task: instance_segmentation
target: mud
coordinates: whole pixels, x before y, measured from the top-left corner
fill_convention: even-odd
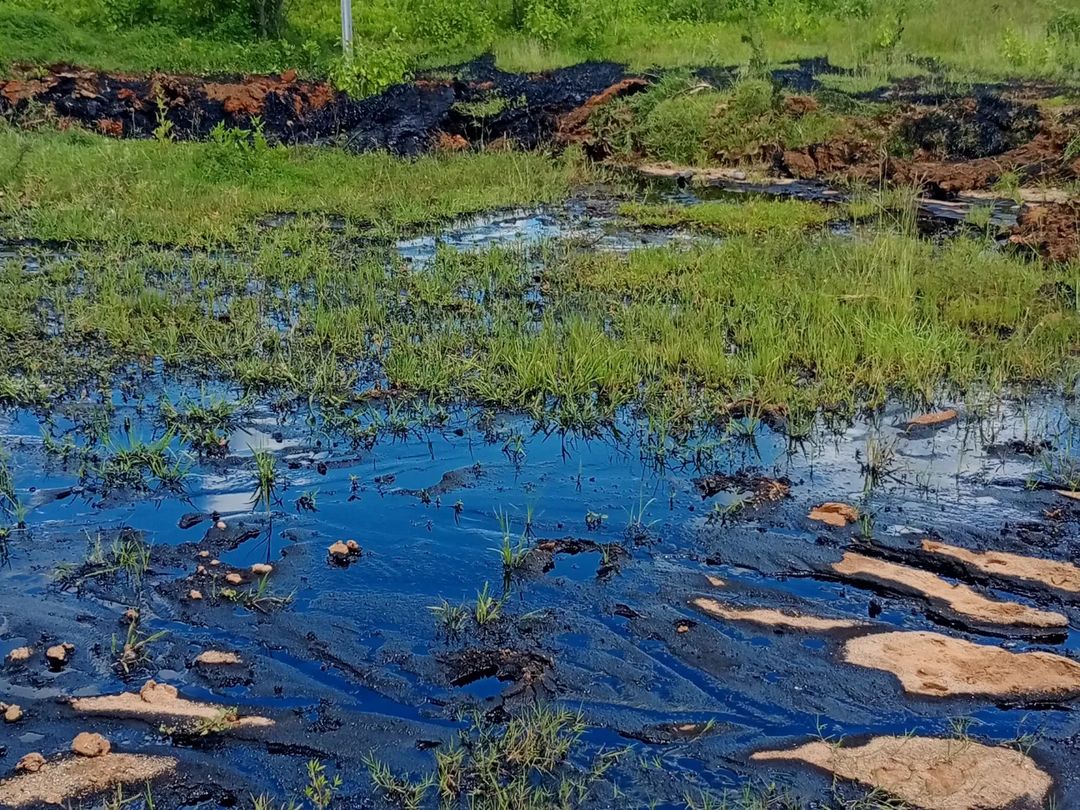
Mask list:
[[[879,737],[859,746],[833,746],[826,742],[813,742],[791,751],[770,751],[753,754],[755,761],[797,760],[828,771],[843,779],[856,780],[924,810],[1041,810],[1053,780],[1028,757],[1018,751],[999,747],[989,747],[969,740],[939,739],[920,737]]]
[[[264,728],[274,725],[272,719],[256,716],[235,717],[227,706],[214,705],[192,701],[179,697],[177,689],[173,686],[147,681],[137,693],[127,692],[116,695],[77,698],[71,701],[72,710],[80,714],[142,719],[152,722],[175,720],[220,722],[226,729]]]
[[[585,105],[590,109],[607,98],[638,86],[624,82],[624,68],[615,64],[593,63],[537,74],[513,74],[498,70],[490,57],[430,74],[419,74],[413,82],[395,86],[371,98],[355,101],[324,83],[297,80],[294,70],[279,76],[224,77],[215,79],[173,75],[131,76],[57,66],[42,74],[0,81],[0,110],[19,111],[31,103],[46,106],[58,116],[112,136],[149,138],[159,123],[158,99],[165,105],[174,136],[181,139],[205,139],[216,124],[249,128],[253,117],[259,117],[268,138],[285,143],[338,143],[359,151],[384,149],[399,155],[414,155],[437,148],[456,149],[497,142],[531,148],[551,140],[565,124],[573,129],[586,113],[571,114]]]
[[[825,632],[856,629],[863,626],[863,623],[844,619],[829,619],[812,616],[787,614],[775,610],[759,608],[749,609],[725,605],[713,599],[698,598],[691,601],[691,605],[716,618],[732,621],[741,621],[754,623],[774,628],[807,632]]]
[[[1068,618],[1060,613],[1041,610],[1017,603],[990,599],[964,584],[953,584],[934,574],[905,566],[849,552],[832,568],[835,572],[848,579],[917,594],[968,621],[991,627],[996,626],[1046,630],[1068,627]]]
[[[114,753],[104,755],[92,758],[78,756],[58,761],[48,762],[32,773],[24,773],[0,782],[0,806],[18,808],[40,806],[70,806],[71,802],[88,795],[95,795],[122,785],[133,786],[136,791],[176,769],[177,760],[169,757]]]
[[[1010,240],[1014,244],[1031,250],[1054,262],[1068,262],[1080,256],[1080,202],[1072,201],[1029,206],[1022,214]]]
[[[968,567],[993,576],[1019,579],[1044,585],[1050,588],[1072,594],[1080,594],[1080,568],[1070,563],[1039,559],[1015,554],[996,552],[975,553],[968,550],[931,540],[923,540],[922,549],[927,552],[956,560]]]
[[[975,696],[1016,699],[1070,699],[1080,694],[1080,664],[1064,657],[1043,652],[1015,653],[996,647],[977,644],[933,633],[917,632],[898,632],[868,635],[849,640],[844,646],[844,660],[855,665],[882,670],[896,675],[908,693],[936,697]]]

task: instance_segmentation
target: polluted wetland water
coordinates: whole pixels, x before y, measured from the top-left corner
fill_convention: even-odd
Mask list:
[[[98,808],[103,792],[140,803],[149,781],[157,807],[249,806],[253,797],[286,797],[315,784],[351,806],[438,806],[493,778],[515,807],[571,790],[583,806],[697,807],[729,794],[753,807],[826,806],[956,808],[1064,808],[1080,805],[1079,732],[1074,707],[1080,688],[1077,546],[1080,478],[1072,455],[1080,423],[1071,397],[968,397],[928,410],[892,400],[869,415],[805,418],[746,402],[683,433],[624,404],[609,422],[582,429],[497,408],[397,399],[380,381],[362,391],[371,404],[348,419],[316,402],[241,393],[224,383],[192,382],[157,368],[80,397],[57,411],[11,407],[1,413],[0,699],[9,713],[0,754],[11,775],[0,782],[0,805],[27,808],[46,802]],[[559,208],[502,212],[394,243],[395,261],[421,276],[445,254],[493,248],[539,252],[565,240],[574,252],[695,251],[725,238],[650,210],[757,198],[660,186],[632,205],[576,199]],[[828,238],[859,241],[862,228],[838,202],[806,226]],[[544,283],[530,281],[523,295],[535,310],[559,303]],[[462,287],[463,300],[497,307],[499,290]],[[264,315],[286,331],[297,317],[285,308]]]

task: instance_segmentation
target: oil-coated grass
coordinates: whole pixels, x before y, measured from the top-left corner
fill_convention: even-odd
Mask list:
[[[832,220],[844,218],[846,212],[841,208],[829,208],[816,203],[792,199],[778,200],[747,198],[742,200],[712,201],[689,205],[664,205],[629,203],[620,206],[619,214],[647,227],[667,228],[677,227],[710,233],[730,235],[759,234],[770,232],[797,232],[822,226]]]
[[[263,157],[267,170],[241,174],[219,165],[219,143],[166,143],[114,140],[81,131],[26,133],[0,126],[0,231],[9,237],[64,241],[97,240],[205,245],[237,240],[241,227],[278,213],[320,214],[344,219],[359,228],[376,223],[382,228],[408,226],[492,208],[551,201],[563,197],[580,166],[572,155],[555,160],[541,153],[495,152],[453,156],[430,156],[406,162],[384,154],[353,155],[337,149],[304,147],[270,149]]]
[[[45,257],[40,272],[26,273],[17,259],[0,266],[1,325],[8,356],[0,390],[61,395],[89,382],[104,386],[128,363],[236,384],[246,391],[279,390],[346,412],[373,385],[437,402],[468,401],[524,411],[565,426],[596,426],[626,404],[643,403],[653,414],[707,414],[723,403],[746,396],[803,410],[820,406],[851,408],[897,393],[931,400],[943,387],[993,389],[1026,382],[1069,382],[1076,369],[1071,349],[1080,338],[1076,295],[1080,270],[1010,258],[984,239],[970,236],[935,245],[886,220],[862,229],[858,236],[769,228],[706,246],[639,250],[628,255],[588,252],[559,244],[464,253],[444,249],[424,268],[411,268],[382,248],[364,248],[307,220],[256,235],[235,255],[120,246],[67,258]]]

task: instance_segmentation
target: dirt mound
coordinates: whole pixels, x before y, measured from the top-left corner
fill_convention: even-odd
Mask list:
[[[66,805],[71,801],[87,795],[104,792],[120,785],[141,785],[176,770],[177,760],[167,757],[109,753],[102,756],[90,758],[79,756],[56,762],[46,763],[34,772],[25,772],[0,783],[0,806],[17,808],[43,804],[52,805]]]
[[[1058,590],[1080,594],[1080,567],[1069,563],[1046,560],[1002,552],[989,552],[979,553],[931,540],[923,540],[922,547],[924,551],[956,560],[973,569],[989,574],[1040,583]]]
[[[911,145],[924,157],[942,160],[968,160],[999,155],[1030,141],[1039,131],[1041,122],[1038,110],[1032,105],[1018,103],[987,92],[971,98],[955,99],[929,110],[918,110],[905,118],[898,128],[898,134],[904,143]]]
[[[1014,244],[1029,248],[1051,261],[1058,262],[1067,262],[1080,256],[1080,201],[1027,206],[1022,212],[1010,240]]]
[[[887,793],[924,810],[1039,810],[1052,786],[1052,779],[1028,757],[1016,750],[988,746],[968,740],[909,737],[879,737],[857,747],[836,746],[821,741],[807,744],[790,751],[765,751],[751,755],[754,761],[800,761],[825,770],[843,779],[852,780]]]
[[[860,628],[862,623],[850,620],[821,618],[810,616],[786,614],[776,610],[763,608],[751,609],[725,605],[713,599],[695,598],[690,604],[711,616],[728,621],[743,621],[781,629],[811,632],[824,632]]]
[[[612,97],[641,87],[637,80],[626,82],[622,66],[594,62],[538,74],[513,74],[498,70],[490,57],[393,87],[380,94],[356,102],[325,83],[299,81],[293,71],[281,75],[209,79],[161,74],[144,77],[58,67],[41,76],[0,81],[0,111],[24,109],[30,102],[47,106],[58,115],[107,134],[126,137],[151,137],[163,114],[171,124],[174,138],[205,139],[219,121],[228,126],[250,127],[253,116],[261,118],[266,136],[285,143],[340,142],[356,150],[384,150],[412,156],[448,142],[470,145],[513,142],[529,149],[549,139],[563,124],[587,113],[572,113],[587,104],[590,109]]]
[[[1046,629],[1061,629],[1069,627],[1065,615],[1040,610],[1012,602],[998,602],[985,597],[966,585],[952,584],[935,574],[906,566],[847,552],[840,562],[833,565],[834,571],[846,578],[920,596],[935,604],[940,604],[959,616],[981,624]]]
[[[938,697],[967,696],[988,696],[998,698],[1070,698],[1080,693],[1080,664],[1063,657],[1043,652],[1013,653],[997,647],[982,645],[930,632],[893,632],[863,636],[847,641],[843,659],[859,666],[887,671],[897,676],[908,693]]]

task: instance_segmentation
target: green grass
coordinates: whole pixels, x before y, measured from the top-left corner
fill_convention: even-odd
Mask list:
[[[936,245],[919,239],[889,214],[861,228],[858,238],[790,227],[787,219],[762,230],[759,216],[744,227],[751,232],[697,247],[641,249],[627,255],[581,251],[557,244],[462,253],[445,249],[424,269],[410,269],[382,247],[363,247],[306,219],[254,235],[232,256],[116,244],[95,247],[72,258],[44,257],[39,273],[26,274],[18,260],[0,266],[0,332],[8,351],[4,375],[28,389],[75,393],[87,384],[107,389],[117,371],[130,363],[235,385],[248,392],[290,391],[339,415],[334,422],[364,432],[363,389],[377,380],[392,387],[399,401],[470,402],[531,413],[538,421],[573,427],[598,425],[626,404],[643,404],[653,415],[690,414],[706,418],[727,401],[748,397],[810,410],[822,406],[849,409],[897,394],[931,400],[942,390],[999,389],[1018,383],[1069,383],[1077,369],[1072,349],[1080,339],[1077,266],[1050,266],[1004,255],[977,233]],[[99,472],[116,485],[171,480],[182,472],[164,449],[113,446]],[[545,303],[540,315],[529,301],[539,292]]]
[[[623,61],[637,68],[744,63],[750,56],[743,3],[723,2],[624,0],[599,5],[575,0],[552,3],[517,0],[526,13],[515,20],[511,0],[481,0],[465,6],[453,0],[383,0],[354,7],[357,39],[376,54],[389,43],[404,50],[414,66],[449,64],[491,51],[505,69],[534,70],[592,59]],[[1009,5],[990,0],[926,0],[902,5],[891,0],[842,3],[831,0],[766,0],[757,4],[756,25],[764,52],[773,60],[829,55],[834,62],[848,66],[883,65],[906,71],[912,57],[932,57],[957,74],[998,77],[1009,74],[1058,77],[1077,72],[1079,47],[1067,3],[1039,0]],[[291,67],[326,75],[337,53],[338,5],[334,0],[297,0],[287,5],[282,39],[261,40],[234,24],[200,28],[181,0],[145,0],[141,3],[98,0],[0,0],[0,60],[45,63],[65,61],[111,69],[141,71],[164,70],[203,72],[276,71]]]
[[[765,80],[744,79],[725,89],[720,89],[682,73],[670,73],[648,91],[601,108],[593,117],[593,129],[614,153],[682,164],[710,165],[720,161],[761,162],[763,151],[774,148],[789,149],[829,140],[858,126],[867,126],[865,118],[850,118],[841,112],[822,106],[800,113],[787,108],[787,97]],[[866,114],[876,110],[870,105],[862,105]]]
[[[631,203],[620,205],[618,213],[644,226],[664,228],[681,227],[708,233],[731,235],[761,234],[769,232],[798,232],[822,226],[830,221],[843,218],[846,212],[841,208],[828,208],[816,203],[790,199],[782,200],[758,198],[748,198],[740,200],[711,201],[689,205],[662,205]]]
[[[7,237],[52,240],[96,240],[208,245],[239,240],[243,228],[266,216],[282,212],[342,217],[356,229],[374,225],[391,230],[494,208],[558,200],[567,194],[573,179],[584,170],[573,154],[555,160],[541,153],[494,152],[400,160],[385,154],[354,155],[334,148],[303,147],[271,149],[264,158],[270,165],[249,175],[220,164],[221,145],[213,143],[160,143],[149,141],[118,141],[80,131],[27,133],[0,126],[0,233]]]

